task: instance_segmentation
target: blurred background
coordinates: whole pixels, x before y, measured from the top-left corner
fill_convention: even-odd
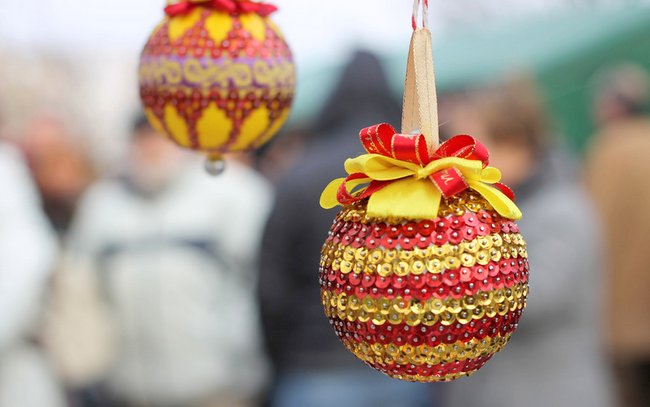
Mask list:
[[[318,208],[318,195],[329,180],[343,175],[343,160],[362,152],[356,135],[361,128],[387,120],[398,128],[413,2],[406,0],[339,1],[275,0],[281,11],[273,16],[293,50],[298,70],[297,96],[289,122],[273,142],[254,155],[233,157],[223,178],[210,178],[202,171],[200,158],[179,150],[157,135],[141,116],[137,82],[138,55],[149,34],[163,16],[164,1],[0,0],[0,407],[116,406],[197,407],[244,406],[414,406],[650,406],[650,301],[645,291],[650,283],[650,252],[646,246],[650,229],[650,116],[650,2],[641,0],[429,0],[443,137],[469,133],[485,142],[526,215],[520,224],[531,254],[531,298],[519,331],[505,351],[474,377],[451,384],[422,385],[395,382],[371,371],[344,351],[323,314],[317,280],[319,252],[335,214]]]

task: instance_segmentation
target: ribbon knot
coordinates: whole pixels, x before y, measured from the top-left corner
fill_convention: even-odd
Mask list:
[[[471,136],[465,135],[456,136],[444,143],[434,152],[430,153],[423,135],[406,135],[397,133],[390,124],[381,124],[361,130],[360,137],[367,154],[346,161],[345,168],[349,177],[334,180],[326,188],[321,197],[321,206],[328,209],[338,205],[347,205],[369,198],[367,214],[374,217],[400,217],[420,219],[432,219],[437,217],[442,197],[449,198],[469,189],[473,189],[486,199],[500,215],[512,219],[521,219],[521,212],[514,203],[514,194],[508,187],[500,183],[501,175],[499,170],[489,166],[489,153],[486,147]]]
[[[419,168],[416,174],[416,179],[424,179],[428,177],[429,176],[427,173],[425,168]]]
[[[239,14],[254,13],[259,15],[265,17],[277,11],[277,7],[271,4],[256,2],[245,0],[183,0],[165,7],[165,12],[168,16],[173,17],[187,14],[197,7],[206,7],[225,12]]]

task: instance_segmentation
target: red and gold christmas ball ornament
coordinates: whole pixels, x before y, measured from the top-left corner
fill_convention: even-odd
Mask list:
[[[343,209],[337,216],[322,251],[320,266],[321,298],[328,318],[345,347],[370,366],[394,378],[423,382],[450,381],[476,372],[497,352],[504,347],[515,330],[526,304],[529,270],[525,243],[514,220],[522,218],[510,189],[499,183],[501,175],[498,169],[488,166],[488,153],[485,147],[470,136],[456,136],[439,147],[433,155],[428,153],[424,136],[398,135],[390,125],[384,124],[362,130],[361,139],[368,154],[346,161],[345,166],[349,176],[332,182],[323,193],[320,204],[326,209],[343,204]]]
[[[241,0],[186,0],[169,4],[165,9],[167,16],[154,31],[142,52],[139,70],[140,94],[146,113],[153,127],[182,147],[207,153],[211,159],[217,160],[225,153],[248,151],[264,144],[276,134],[288,117],[295,92],[295,71],[292,54],[280,30],[268,17],[277,7],[268,4]]]

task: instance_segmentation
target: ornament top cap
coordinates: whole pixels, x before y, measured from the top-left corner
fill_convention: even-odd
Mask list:
[[[208,3],[212,1],[213,0],[166,0],[166,4],[168,5],[172,5],[180,3],[191,3],[195,4]],[[229,0],[232,2],[237,3],[241,1],[242,0]],[[255,1],[251,1],[249,2],[253,2]]]
[[[173,17],[187,14],[198,7],[208,7],[220,11],[239,15],[240,14],[255,13],[262,17],[266,17],[278,10],[277,7],[271,4],[246,0],[167,0],[167,5],[164,10],[168,16]]]
[[[167,5],[171,5],[176,4],[183,2],[196,3],[204,3],[209,1],[211,0],[168,0],[166,1]],[[238,0],[234,0],[236,1]]]

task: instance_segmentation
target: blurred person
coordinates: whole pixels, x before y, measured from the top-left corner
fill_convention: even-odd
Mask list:
[[[20,144],[26,156],[42,200],[45,212],[55,229],[61,233],[66,231],[74,214],[77,202],[83,192],[94,178],[94,170],[84,147],[72,136],[63,119],[52,113],[40,113],[32,118],[28,124],[25,134],[20,140]]]
[[[18,152],[8,145],[0,142],[0,219],[0,407],[63,407],[63,398],[52,372],[40,349],[34,343],[35,328],[43,303],[49,277],[56,254],[55,239],[39,207],[39,200],[28,170]]]
[[[647,73],[637,66],[624,65],[612,68],[601,76],[594,104],[594,118],[598,125],[598,131],[593,138],[587,156],[585,171],[586,182],[601,216],[605,235],[606,253],[607,303],[606,307],[608,350],[614,365],[621,392],[621,406],[650,406],[650,300],[645,290],[650,283],[650,253],[647,249],[647,242],[650,231],[650,192],[647,188],[650,169],[650,120],[648,113],[650,98],[650,82]]]
[[[527,305],[517,330],[506,347],[475,375],[450,384],[447,388],[449,406],[513,407],[523,405],[531,407],[573,407],[578,406],[603,407],[612,405],[610,379],[601,345],[601,276],[599,269],[601,261],[596,220],[578,183],[574,167],[549,139],[550,124],[534,85],[529,79],[517,79],[473,94],[465,106],[450,117],[448,132],[474,135],[486,144],[490,152],[490,164],[502,170],[504,182],[515,190],[517,203],[524,215],[518,223],[526,241],[530,268],[530,291]]]
[[[643,125],[648,126],[648,113],[650,97],[650,86],[647,72],[642,67],[632,64],[625,64],[610,68],[596,75],[595,82],[597,88],[593,108],[593,114],[594,120],[599,129],[603,130],[609,127],[623,126],[638,122]]]
[[[300,125],[296,126],[289,125],[283,131],[268,144],[259,149],[256,153],[257,157],[256,167],[271,183],[275,184],[281,180],[300,158],[304,152],[308,144],[311,134],[309,126]]]
[[[318,203],[323,188],[333,179],[342,175],[344,160],[363,150],[358,134],[363,127],[386,121],[398,122],[400,112],[398,104],[391,94],[382,67],[375,56],[366,52],[358,52],[349,63],[313,129],[313,141],[302,158],[277,185],[275,205],[265,231],[262,249],[259,290],[266,343],[275,368],[276,377],[270,403],[271,407],[434,407],[437,386],[397,381],[369,368],[344,348],[324,314],[318,281],[320,251],[335,216],[334,212],[323,210]]]
[[[110,315],[110,311],[102,297],[99,287],[98,276],[92,273],[92,265],[85,265],[77,259],[70,259],[64,255],[58,262],[47,299],[47,308],[42,323],[39,338],[58,377],[66,389],[70,407],[104,407],[99,384],[112,364],[116,353],[115,330]]]
[[[267,366],[262,351],[254,293],[256,277],[255,260],[262,226],[271,204],[270,189],[260,176],[242,164],[232,161],[223,175],[212,178],[186,160],[185,153],[154,131],[142,115],[134,125],[129,156],[119,177],[98,181],[83,197],[70,234],[69,251],[73,260],[95,272],[117,333],[115,359],[106,377],[104,386],[113,406],[144,407],[245,407],[253,405],[266,380]]]

